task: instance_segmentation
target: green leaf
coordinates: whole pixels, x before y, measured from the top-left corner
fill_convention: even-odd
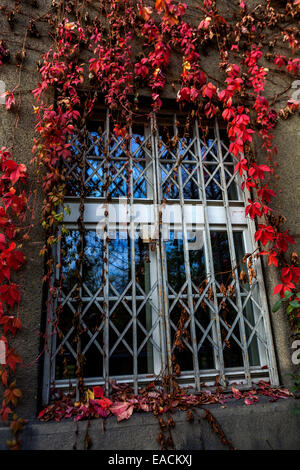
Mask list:
[[[281,306],[282,300],[278,300],[280,301],[277,301],[274,305],[272,309],[272,312],[275,313],[279,310]]]
[[[69,215],[71,214],[71,210],[69,206],[70,205],[66,205],[64,206],[64,210],[68,216]]]
[[[288,304],[294,308],[298,308],[300,307],[300,303],[298,301],[294,300],[292,301]]]
[[[286,312],[289,314],[290,313],[295,309],[293,308],[290,304],[287,308]]]
[[[285,294],[284,295],[286,299],[288,299],[295,294],[292,293],[294,292],[285,291]]]

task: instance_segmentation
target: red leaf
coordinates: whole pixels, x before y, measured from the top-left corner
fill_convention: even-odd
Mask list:
[[[234,398],[239,399],[240,399],[242,395],[240,391],[236,388],[232,386],[232,390],[234,397]]]
[[[256,241],[260,240],[263,245],[266,245],[269,241],[273,241],[274,233],[272,226],[266,226],[262,224],[259,224],[258,226],[259,230],[255,233],[255,241]]]
[[[10,110],[13,104],[15,104],[15,99],[12,91],[10,90],[8,90],[0,95],[0,97],[5,97],[6,101],[5,100],[5,105],[7,110]]]
[[[3,400],[2,404],[2,408],[0,410],[0,415],[2,419],[2,421],[7,422],[9,417],[8,415],[12,413],[12,410],[7,406],[6,405],[5,401]]]
[[[0,298],[2,302],[7,302],[8,305],[12,308],[16,302],[18,304],[20,301],[20,293],[19,289],[17,285],[13,283],[9,284],[0,286]]]
[[[146,21],[148,21],[150,19],[152,12],[152,8],[150,7],[144,7],[138,6],[139,11],[139,15]]]
[[[10,268],[14,270],[18,270],[25,262],[26,259],[24,254],[23,252],[19,250],[16,250],[9,254],[9,255],[6,260],[7,264]]]
[[[12,371],[15,372],[16,367],[17,363],[21,364],[23,362],[21,358],[21,357],[14,353],[14,349],[12,349],[7,352],[7,364]]]
[[[276,251],[272,250],[270,251],[264,251],[260,252],[260,255],[267,255],[269,256],[268,260],[268,264],[269,266],[273,264],[274,266],[278,267],[278,253]]]
[[[112,406],[110,408],[111,413],[117,416],[117,422],[121,421],[125,419],[129,419],[133,412],[134,406],[127,402],[117,402]]]
[[[2,252],[5,248],[5,238],[4,234],[0,234],[0,251]]]
[[[7,369],[2,369],[0,372],[1,382],[4,387],[7,387],[7,384],[8,374],[6,370]]]
[[[254,404],[254,400],[255,399],[251,398],[246,397],[244,401],[244,402],[246,405],[250,405]]]
[[[261,208],[261,204],[257,202],[254,202],[249,199],[249,201],[248,199],[249,205],[246,206],[246,216],[249,215],[251,219],[254,219],[256,215],[260,217],[262,214]]]
[[[103,397],[104,395],[103,388],[100,386],[95,386],[94,388],[93,386],[93,391],[95,399],[98,399]]]
[[[248,171],[247,160],[245,159],[241,159],[236,165],[234,169],[235,172],[239,171],[239,173],[241,177],[243,173],[243,171]]]
[[[269,189],[268,188],[268,184],[258,190],[258,195],[263,202],[267,202],[268,204],[271,200],[271,197],[275,197],[276,195],[276,194],[273,190]]]
[[[21,322],[19,318],[12,316],[5,315],[0,318],[0,324],[3,325],[3,330],[5,335],[7,332],[11,332],[15,337],[16,332],[21,329]]]
[[[276,285],[275,289],[274,290],[273,295],[280,294],[282,298],[283,298],[286,291],[287,291],[291,292],[294,288],[295,290],[295,285],[293,283],[289,282],[288,283],[284,283]]]
[[[295,244],[295,240],[289,235],[287,230],[286,232],[282,233],[281,232],[277,234],[276,241],[276,245],[279,250],[283,252],[286,252],[288,248],[288,244]]]

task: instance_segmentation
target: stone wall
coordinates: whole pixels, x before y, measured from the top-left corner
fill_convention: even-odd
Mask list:
[[[244,405],[243,402],[228,403],[227,407],[209,404],[208,408],[213,414],[228,439],[237,450],[300,450],[300,421],[298,417],[293,415],[295,400],[289,399],[271,403],[266,399],[251,406]],[[89,434],[93,443],[92,450],[110,450],[114,452],[120,450],[160,450],[157,438],[160,431],[158,421],[152,414],[136,413],[127,421],[117,422],[115,417],[108,418],[104,425],[104,433],[101,420],[90,421]],[[78,428],[73,421],[40,423],[35,420],[30,422],[26,427],[22,435],[23,448],[27,450],[72,450],[76,441],[78,451],[83,449],[85,433],[87,428],[87,421],[78,422]],[[203,419],[205,415],[204,410],[197,410],[193,424],[187,421],[186,412],[175,412],[173,417],[176,424],[172,431],[173,440],[177,451],[208,450],[224,450],[228,449],[211,429],[207,421]],[[0,428],[0,450],[5,449],[6,439],[10,437],[6,428]]]

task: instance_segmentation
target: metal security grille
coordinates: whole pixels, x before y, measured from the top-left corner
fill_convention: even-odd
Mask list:
[[[235,381],[249,386],[255,380],[270,379],[273,384],[278,383],[267,305],[259,259],[253,257],[244,264],[238,263],[246,252],[253,252],[253,222],[245,218],[245,204],[234,169],[234,159],[229,151],[225,133],[216,126],[202,133],[197,122],[188,126],[176,116],[158,116],[147,123],[133,123],[129,135],[123,135],[111,125],[108,116],[83,130],[72,142],[73,155],[71,161],[65,161],[67,188],[66,202],[71,209],[64,222],[68,230],[58,251],[63,272],[59,319],[53,314],[54,331],[49,332],[49,349],[45,361],[44,400],[47,401],[49,388],[55,381],[57,387],[67,387],[70,382],[76,384],[75,373],[78,346],[72,321],[76,308],[75,300],[77,247],[79,240],[78,226],[80,182],[84,181],[85,197],[85,259],[83,269],[80,351],[85,358],[85,381],[86,385],[105,384],[108,390],[110,379],[133,383],[136,391],[140,384],[180,368],[179,381],[192,384],[198,392],[203,384],[210,385],[218,383],[224,387]],[[242,281],[253,267],[256,275],[249,284]],[[77,165],[76,156],[84,155],[84,169]]]

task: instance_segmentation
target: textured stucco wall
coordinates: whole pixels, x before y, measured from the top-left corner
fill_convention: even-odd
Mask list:
[[[13,155],[17,161],[27,165],[30,175],[28,186],[29,194],[35,186],[37,190],[36,196],[34,228],[30,233],[30,240],[26,242],[26,247],[25,251],[27,262],[19,281],[22,286],[22,298],[20,308],[20,316],[22,320],[22,331],[15,339],[16,350],[21,352],[24,363],[17,371],[17,381],[23,393],[24,398],[19,405],[19,413],[27,418],[35,416],[37,408],[38,382],[38,360],[40,339],[42,294],[43,260],[39,253],[43,245],[44,236],[41,224],[41,209],[43,197],[40,181],[36,183],[36,178],[33,174],[33,168],[30,164],[32,157],[32,151],[35,123],[35,115],[33,111],[34,100],[31,92],[37,85],[39,78],[36,67],[39,60],[49,44],[48,29],[44,23],[39,23],[38,28],[41,35],[40,39],[28,37],[26,43],[27,55],[22,69],[20,86],[21,94],[21,103],[17,127],[15,131],[16,115],[13,111],[6,112],[4,104],[0,104],[0,146],[11,147],[15,135]],[[0,67],[0,79],[5,83],[6,89],[14,89],[19,79],[19,72],[14,55],[18,51],[22,50],[23,39],[28,23],[28,16],[35,18],[44,14],[48,11],[51,1],[47,0],[39,1],[39,9],[31,8],[29,2],[22,6],[23,14],[18,14],[15,26],[15,35],[12,35],[4,15],[0,15],[0,37],[6,41],[11,53],[11,62]],[[2,2],[3,5],[12,6],[11,2]],[[31,193],[31,205],[35,194]],[[16,89],[14,93],[16,98],[18,94]]]
[[[295,251],[300,252],[300,143],[300,123],[299,116],[295,116],[285,121],[280,121],[275,131],[275,143],[278,148],[278,154],[275,158],[279,165],[278,170],[278,179],[273,183],[279,196],[279,208],[281,213],[287,218],[286,229],[290,229],[290,233],[295,239]],[[288,384],[292,381],[291,374],[297,370],[297,367],[293,366],[291,361],[292,345],[294,339],[289,325],[287,321],[285,312],[282,309],[275,313],[271,313],[271,319],[273,328],[275,349],[276,350],[278,366],[282,383]],[[278,270],[265,267],[265,278],[270,306],[272,307],[277,299],[272,293],[278,280]]]
[[[20,315],[23,323],[23,332],[16,337],[16,347],[22,354],[25,365],[17,371],[17,381],[23,392],[24,397],[18,408],[20,416],[31,419],[36,416],[38,390],[39,392],[38,378],[42,291],[43,261],[39,254],[44,238],[40,222],[41,207],[43,199],[40,182],[37,193],[35,227],[31,232],[31,239],[26,244],[27,265],[22,274],[22,298]],[[299,208],[300,186],[299,180],[300,170],[299,145],[300,141],[299,124],[299,117],[293,117],[287,121],[281,122],[277,128],[275,134],[279,152],[277,157],[279,178],[276,183],[283,191],[280,198],[281,210],[288,220],[287,226],[296,239],[298,250],[300,245],[300,214]],[[35,69],[38,60],[49,44],[47,26],[42,23],[37,26],[41,34],[41,39],[27,38],[27,55],[21,77],[21,92],[22,102],[18,124],[15,135],[14,154],[15,159],[26,164],[32,173],[30,164],[34,129],[33,98],[30,91],[36,87],[39,77]],[[278,428],[282,440],[276,441],[277,425],[273,431],[274,447],[286,448],[284,432],[279,429],[284,420],[284,413],[295,405],[289,401],[289,405],[267,404],[241,412],[244,418],[243,430],[236,424],[236,435],[243,449],[261,445],[256,436],[266,417],[270,420],[274,418],[274,410],[279,413]],[[290,329],[283,311],[271,315],[274,334],[274,339],[280,374],[281,383],[289,384],[292,371]],[[13,54],[22,47],[23,35],[29,18],[25,15],[18,15],[15,28],[17,35],[12,37],[4,16],[0,15],[0,37],[6,39],[12,54],[12,62],[0,68],[0,80],[4,81],[7,89],[13,89],[18,81],[18,70]],[[44,424],[40,426],[33,424],[29,429],[26,439],[28,447],[42,448],[48,438],[48,447],[59,448],[62,439],[67,439],[69,425]],[[0,103],[0,146],[4,145],[8,147],[12,144],[15,113],[6,111],[4,105]],[[169,69],[168,86],[164,94],[167,98],[175,98],[177,93],[172,90],[171,84],[174,77],[178,76],[177,68],[181,65],[175,56]],[[272,292],[277,280],[277,273],[267,268],[265,275],[270,307],[274,302]],[[22,6],[23,11],[35,17],[42,15],[50,6],[51,0],[39,0],[39,9],[35,10],[27,4]],[[204,70],[213,76],[220,78],[220,74],[214,69],[213,63],[214,53],[209,49],[202,61]],[[271,97],[284,89],[285,81],[277,75],[269,92]],[[134,418],[132,426],[155,426],[149,416]],[[109,432],[118,434],[119,428],[112,424],[108,424],[105,439],[105,448],[110,448]],[[226,411],[228,423],[233,418],[239,423],[239,412],[236,407]],[[220,4],[226,11],[233,3],[227,1]],[[189,2],[194,9],[192,14],[196,15],[198,2]],[[131,442],[125,444],[120,442],[120,448],[130,448]],[[272,420],[269,428],[265,427],[265,435],[272,431]],[[142,439],[140,438],[135,448],[141,448]],[[293,429],[299,431],[293,419]],[[215,448],[216,444],[208,444],[208,448]],[[123,423],[121,429],[132,424]],[[287,99],[288,93],[282,99],[281,104]],[[31,175],[29,186],[34,180]],[[67,440],[65,446],[72,444]],[[247,444],[247,439],[251,439],[251,443]],[[286,435],[290,431],[286,427]],[[2,440],[0,431],[0,446]],[[258,417],[261,412],[263,417]],[[184,435],[188,436],[190,431]]]

